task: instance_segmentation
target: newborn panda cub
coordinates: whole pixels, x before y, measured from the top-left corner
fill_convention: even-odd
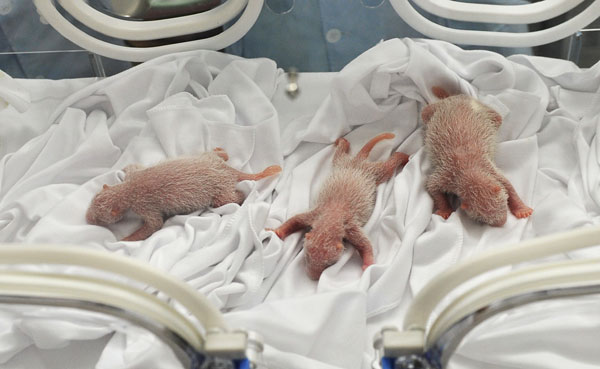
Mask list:
[[[386,181],[393,176],[395,169],[406,164],[409,158],[405,153],[397,152],[384,162],[368,162],[367,158],[374,145],[384,139],[393,139],[394,134],[384,133],[370,140],[354,158],[349,155],[349,142],[341,137],[335,142],[336,148],[333,159],[333,170],[322,186],[315,205],[312,210],[292,217],[274,231],[281,240],[296,231],[311,228],[305,236],[304,246],[308,276],[315,280],[319,278],[324,269],[338,261],[344,249],[343,240],[347,241],[357,249],[363,261],[363,270],[373,263],[373,253],[371,244],[361,228],[368,220],[374,208],[377,185]]]
[[[220,147],[211,152],[206,152],[197,156],[171,159],[145,169],[138,165],[130,165],[124,169],[126,175],[124,182],[113,186],[104,185],[102,190],[95,196],[86,214],[86,219],[89,224],[106,225],[118,222],[129,209],[141,216],[144,222],[140,228],[122,240],[133,241],[144,240],[162,227],[165,218],[180,214],[186,214],[211,207],[219,207],[228,203],[242,203],[245,197],[243,193],[235,188],[237,183],[244,180],[258,180],[281,172],[281,167],[274,165],[257,174],[247,174],[232,168],[224,162],[229,159],[227,153]]]
[[[525,218],[532,214],[533,210],[524,204],[509,181],[501,173],[494,163],[496,143],[496,134],[503,120],[496,111],[473,98],[463,94],[451,96],[440,87],[435,87],[431,90],[440,100],[425,107],[421,114],[424,125],[425,137],[425,146],[432,163],[433,171],[426,180],[426,187],[434,202],[435,214],[447,219],[453,211],[447,197],[448,194],[456,194],[461,200],[461,208],[473,219],[494,226],[502,226],[506,223],[508,209],[518,218]]]

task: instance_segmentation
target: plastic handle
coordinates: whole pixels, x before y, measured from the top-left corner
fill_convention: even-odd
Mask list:
[[[202,325],[207,330],[215,329],[227,331],[228,327],[224,320],[222,315],[206,298],[191,287],[183,282],[148,265],[135,260],[100,251],[72,247],[48,245],[0,244],[0,262],[7,264],[52,264],[84,266],[120,275],[150,285],[176,300],[192,314]]]
[[[177,52],[205,49],[212,50],[220,50],[232,44],[242,38],[255,23],[263,6],[264,0],[249,0],[245,10],[236,22],[223,32],[210,38],[153,47],[139,48],[116,45],[97,39],[83,32],[68,21],[57,11],[52,0],[33,0],[40,14],[54,28],[66,38],[81,47],[97,54],[114,59],[137,62],[143,62],[159,56]]]
[[[467,3],[445,0],[413,0],[416,5],[430,13],[444,18],[463,21],[492,23],[501,24],[529,24],[536,23],[551,19],[563,14],[573,9],[584,0],[547,0],[528,4],[516,5],[497,5],[473,3]]]
[[[512,246],[499,248],[475,256],[451,267],[434,278],[416,295],[408,310],[403,324],[404,330],[425,330],[429,316],[438,303],[453,289],[464,282],[478,275],[503,266],[533,260],[539,258],[600,244],[600,226],[593,226],[553,235],[528,240]]]
[[[429,37],[461,45],[471,45],[505,47],[530,47],[550,43],[567,37],[588,25],[600,16],[600,1],[595,1],[579,14],[556,26],[538,31],[522,33],[464,30],[454,29],[442,26],[428,20],[415,10],[408,0],[389,0],[394,9],[404,21],[416,30]]]
[[[0,294],[4,295],[69,299],[79,301],[85,301],[115,307],[128,312],[132,312],[153,320],[177,333],[196,349],[201,350],[203,341],[202,337],[196,328],[184,317],[170,306],[156,297],[130,287],[103,280],[80,276],[45,273],[0,271]]]
[[[221,5],[202,13],[161,20],[145,21],[135,21],[119,19],[105,14],[89,6],[85,1],[77,0],[58,0],[62,7],[76,19],[90,28],[109,36],[125,40],[152,40],[191,34],[211,30],[221,26],[235,18],[244,8],[249,0],[229,0]]]
[[[534,292],[578,286],[600,285],[600,259],[592,259],[590,260],[579,260],[545,264],[515,271],[489,280],[471,289],[455,300],[447,307],[441,313],[433,323],[428,333],[425,347],[429,347],[434,342],[450,327],[463,318],[486,306],[510,297]]]

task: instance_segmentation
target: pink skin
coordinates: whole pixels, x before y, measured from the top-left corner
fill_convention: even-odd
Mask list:
[[[86,214],[87,223],[98,225],[106,225],[118,222],[129,209],[141,216],[145,224],[122,241],[133,241],[144,240],[162,227],[165,218],[179,214],[186,214],[210,207],[219,207],[228,203],[236,203],[241,204],[244,200],[244,194],[235,188],[237,182],[244,180],[258,180],[281,172],[280,166],[271,166],[257,174],[246,174],[230,167],[225,162],[229,157],[223,149],[218,148],[211,152],[205,152],[198,156],[168,160],[146,169],[138,165],[131,165],[124,168],[126,175],[124,182],[113,186],[104,185],[102,190],[95,196]]]
[[[448,201],[447,194],[456,194],[462,201],[461,208],[473,219],[494,226],[502,226],[506,223],[508,209],[518,218],[525,218],[532,214],[533,210],[524,204],[509,181],[501,173],[493,162],[496,144],[495,137],[502,120],[499,114],[489,107],[467,95],[458,95],[450,96],[443,88],[433,86],[432,91],[441,100],[425,107],[421,114],[425,127],[425,145],[433,165],[433,173],[427,178],[426,187],[434,201],[435,213],[446,219],[454,212]]]
[[[306,229],[311,229],[305,236],[304,245],[308,276],[315,281],[319,278],[324,269],[338,261],[344,249],[343,240],[347,241],[357,249],[363,261],[362,270],[374,263],[372,247],[361,228],[367,221],[373,211],[377,185],[386,181],[392,177],[396,169],[406,164],[409,158],[406,154],[397,152],[384,162],[368,162],[367,157],[376,143],[384,139],[394,138],[392,133],[384,133],[370,140],[354,158],[349,155],[349,142],[341,137],[335,142],[336,148],[333,160],[333,171],[322,187],[315,205],[312,210],[292,217],[274,231],[280,239],[284,239],[292,233]]]

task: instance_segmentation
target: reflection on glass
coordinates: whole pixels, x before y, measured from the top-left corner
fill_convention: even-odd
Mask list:
[[[292,11],[294,7],[295,3],[295,0],[266,0],[265,3],[269,10],[270,9],[273,13],[278,14],[286,14]]]
[[[367,7],[368,8],[377,8],[381,6],[384,2],[386,0],[360,0],[363,6]]]

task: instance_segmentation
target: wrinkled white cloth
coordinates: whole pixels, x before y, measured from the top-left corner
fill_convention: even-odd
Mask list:
[[[555,232],[600,223],[599,154],[596,134],[599,124],[600,65],[583,70],[566,61],[523,56],[505,57],[486,51],[465,51],[444,42],[396,38],[374,46],[338,73],[300,75],[301,96],[293,102],[283,96],[286,80],[272,61],[261,59],[247,60],[212,52],[194,52],[162,57],[105,80],[89,83],[61,101],[51,115],[38,123],[46,127],[17,149],[9,151],[0,160],[0,241],[74,243],[140,259],[188,282],[222,310],[231,326],[255,330],[265,336],[265,364],[269,369],[369,369],[373,356],[372,337],[382,326],[399,325],[411,299],[433,276],[475,253]],[[458,210],[447,220],[432,215],[433,202],[423,187],[430,165],[423,146],[419,111],[434,98],[430,88],[436,85],[475,96],[497,109],[504,119],[498,135],[497,164],[534,212],[529,219],[518,220],[510,214],[504,227],[496,228],[475,223]],[[122,180],[122,168],[131,163],[151,164],[166,158],[223,147],[229,154],[231,166],[253,173],[275,163],[284,166],[280,176],[239,185],[248,196],[242,207],[232,204],[200,213],[173,217],[148,240],[134,243],[117,241],[139,225],[139,220],[132,216],[109,228],[86,225],[84,215],[91,199],[104,183],[112,184]],[[309,209],[330,169],[334,140],[343,135],[350,141],[352,153],[380,132],[394,132],[397,137],[377,144],[369,160],[385,160],[394,150],[411,154],[410,162],[378,190],[375,209],[364,229],[374,248],[376,263],[363,273],[358,255],[350,245],[339,262],[327,269],[317,283],[306,277],[300,232],[282,241],[264,228],[275,227],[293,215]],[[559,362],[517,343],[513,358],[492,347],[508,340],[516,342],[511,329],[498,330],[484,337],[492,346],[483,351],[475,336],[461,348],[452,368],[516,368],[534,368],[587,367],[600,361],[600,354],[566,356]],[[142,356],[147,363],[158,351],[138,349],[118,334],[111,338],[99,360],[99,368],[109,361],[113,368],[135,368]],[[544,319],[522,331],[524,339],[545,338],[547,326],[571,344],[573,328],[592,333],[582,317],[563,326]],[[30,332],[2,319],[1,343],[8,339],[6,332],[20,331],[21,344],[0,345],[0,358],[7,362],[34,341]],[[95,339],[65,328],[57,341]],[[569,254],[572,258],[596,254],[595,250]],[[53,322],[36,321],[40,331]]]
[[[61,101],[76,90],[90,83],[90,80],[78,79],[58,81],[44,80],[15,80],[0,70],[0,114],[1,118],[0,131],[0,158],[20,148],[29,140],[41,134],[47,130],[50,123],[47,118]]]
[[[30,93],[18,82],[10,76],[2,71],[0,71],[0,111],[10,106],[17,111],[21,113],[25,112],[29,108],[31,101]]]
[[[54,106],[54,112],[41,118],[39,123],[48,128],[33,137],[19,149],[3,156],[0,165],[0,241],[9,242],[68,243],[120,253],[142,260],[187,281],[208,297],[219,308],[226,309],[245,304],[253,298],[268,269],[263,266],[262,243],[257,234],[264,226],[277,177],[239,183],[239,188],[248,195],[243,205],[229,204],[216,209],[170,218],[162,229],[146,241],[125,243],[117,241],[140,225],[141,220],[133,215],[110,228],[87,225],[83,218],[92,198],[105,183],[113,184],[123,179],[122,168],[133,163],[151,165],[167,158],[198,153],[220,147],[230,154],[229,165],[246,172],[259,172],[268,166],[283,163],[279,140],[280,134],[276,111],[270,102],[280,73],[273,62],[267,59],[248,61],[220,53],[198,52],[187,56],[167,57],[130,70],[119,76],[87,84]],[[129,342],[116,335],[100,359],[98,367],[138,368],[145,351],[135,347],[131,355]],[[61,347],[65,340],[74,340],[77,329],[56,330],[55,347]],[[19,346],[2,346],[4,359],[37,341],[32,338]],[[53,319],[37,319],[38,331],[52,331]],[[151,356],[159,354],[147,345],[150,355],[143,361],[154,362]],[[121,348],[122,359],[114,361],[115,348]],[[24,331],[16,322],[5,329]],[[108,360],[113,364],[106,366],[100,365]],[[24,335],[33,335],[30,328]],[[78,339],[92,339],[83,335]]]

